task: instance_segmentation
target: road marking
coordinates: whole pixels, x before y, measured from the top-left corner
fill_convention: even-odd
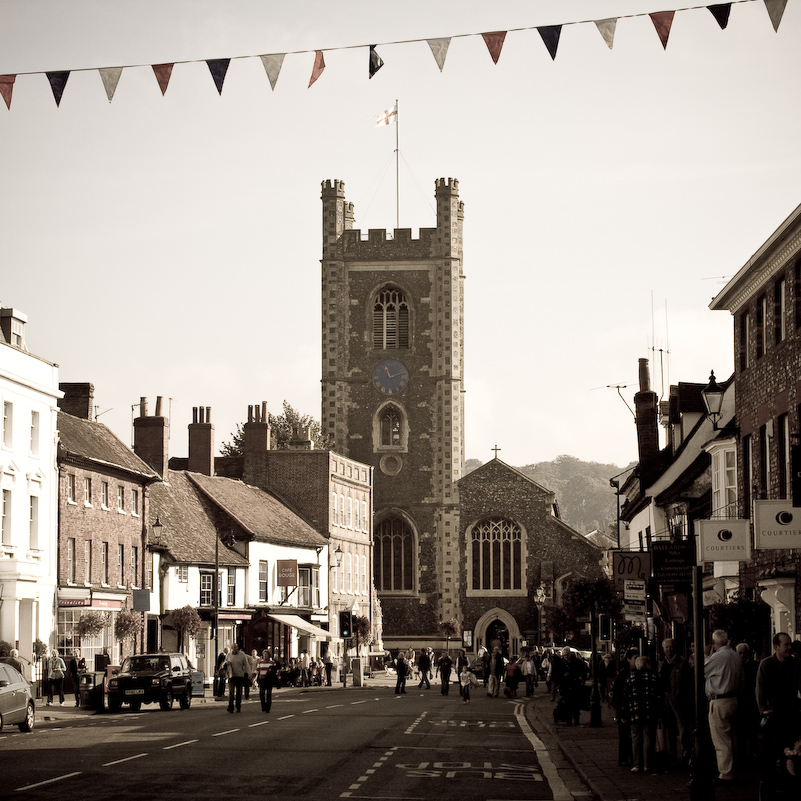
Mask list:
[[[147,756],[147,753],[142,753],[136,755],[102,764],[103,767],[111,766],[129,761]]]
[[[344,704],[334,704],[336,705],[327,706],[326,709],[329,709],[336,708],[344,706]]]
[[[315,709],[311,709],[303,711],[301,714],[305,714],[312,713],[318,711],[319,711],[316,707]]]
[[[295,716],[293,713],[292,715],[288,715],[284,716],[278,718],[279,721],[291,718]]]
[[[241,729],[237,728],[236,729],[228,730],[213,734],[211,735],[214,737],[226,735],[231,733],[235,733]]]
[[[522,733],[534,747],[543,772],[553,793],[553,801],[572,801],[573,797],[565,785],[547,751],[544,744],[531,729],[521,708],[515,714]]]
[[[351,705],[355,705],[367,703],[368,701],[368,699],[364,699],[366,700],[355,701],[357,702],[351,702]]]
[[[164,747],[163,746],[163,750],[169,750],[187,745],[198,742],[197,738],[192,740],[183,742],[168,746]]]
[[[270,722],[265,720],[265,721],[258,722],[253,724],[249,724],[249,728],[257,727],[260,726],[268,724]]]
[[[64,775],[22,787],[16,788],[16,791],[21,792],[35,788],[79,775],[82,772],[72,772]]]

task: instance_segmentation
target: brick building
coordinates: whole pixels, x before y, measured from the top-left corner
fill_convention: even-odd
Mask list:
[[[523,530],[564,534],[564,524],[555,521],[554,506],[543,499],[550,493],[515,474],[499,461],[465,484],[472,501],[467,517],[461,514],[460,485],[464,470],[464,276],[462,268],[463,208],[456,179],[435,181],[436,228],[423,228],[415,240],[410,229],[370,230],[365,238],[354,226],[354,206],[346,201],[343,181],[325,181],[322,185],[323,244],[322,273],[322,426],[340,454],[374,467],[373,575],[383,612],[385,645],[394,648],[443,643],[437,623],[456,618],[476,643],[486,641],[488,631],[501,633],[494,610],[513,608],[522,615],[505,612],[506,633],[495,638],[513,645],[520,631],[530,626],[534,605],[529,596],[535,577],[546,575],[552,597],[556,579],[597,574],[600,554],[587,558],[595,547],[572,537],[560,538],[559,568],[545,569],[527,547],[520,546],[526,555],[520,587],[507,588],[505,577],[496,592],[474,595],[465,570],[466,539],[483,520],[499,518],[509,524],[503,535],[517,538]],[[488,477],[497,478],[499,488],[512,483],[520,494],[525,520],[510,518],[494,495]]]
[[[752,518],[754,499],[791,499],[793,474],[801,469],[798,458],[794,464],[790,454],[798,451],[801,410],[801,209],[800,205],[772,234],[711,302],[711,310],[728,310],[733,316],[736,396],[735,409],[739,432],[737,446],[739,517]],[[771,606],[773,629],[787,631],[794,637],[801,634],[801,588],[798,577],[797,557],[789,550],[754,550],[751,561],[741,568],[741,581],[744,592],[749,595],[759,594]]]
[[[122,609],[133,609],[133,590],[147,588],[149,580],[147,552],[148,489],[161,478],[152,468],[129,449],[104,425],[93,420],[93,384],[60,384],[64,393],[58,418],[59,523],[58,602],[56,645],[63,654],[79,649],[89,665],[93,663],[92,657],[106,650],[114,664],[119,664],[121,646],[114,634],[115,615]],[[89,612],[99,612],[107,616],[107,624],[101,635],[81,637],[75,630],[81,616]],[[137,635],[134,649],[142,649],[142,635]]]

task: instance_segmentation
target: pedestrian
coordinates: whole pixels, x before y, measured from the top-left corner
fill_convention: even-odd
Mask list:
[[[442,652],[437,662],[436,669],[441,681],[441,694],[445,695],[449,695],[449,686],[453,663],[452,660],[447,652]]]
[[[215,697],[222,698],[225,696],[226,677],[226,660],[230,650],[227,646],[218,654],[215,666]]]
[[[553,649],[551,653],[549,670],[548,674],[549,680],[549,685],[551,692],[551,700],[556,702],[559,689],[559,679],[564,669],[563,665],[564,661],[557,649]]]
[[[568,725],[579,725],[582,697],[584,686],[588,673],[587,664],[566,645],[562,650],[562,662],[557,680],[561,702],[563,703]]]
[[[80,707],[80,676],[86,672],[86,664],[85,659],[81,657],[79,650],[75,650],[69,663],[69,671],[71,679],[76,707]]]
[[[57,649],[53,649],[48,664],[49,691],[47,705],[53,705],[53,695],[58,692],[60,703],[63,707],[65,703],[65,699],[63,691],[63,681],[67,668]]]
[[[662,693],[656,673],[652,669],[648,656],[637,656],[634,661],[634,670],[629,672],[624,685],[624,706],[630,723],[633,761],[631,772],[651,772],[654,768],[656,729],[662,706]]]
[[[20,659],[18,649],[15,648],[10,650],[9,656],[0,658],[0,662],[8,664],[19,672],[24,677],[23,665]]]
[[[464,704],[470,704],[470,689],[477,681],[474,674],[470,671],[469,667],[466,663],[459,674],[460,691]]]
[[[505,693],[506,697],[516,697],[518,687],[523,675],[516,655],[513,655],[511,659],[505,667],[505,680],[506,684]]]
[[[326,686],[332,686],[332,681],[333,659],[330,646],[328,646],[323,656],[323,663],[325,671],[325,680]]]
[[[734,769],[735,739],[735,721],[737,710],[737,699],[744,682],[742,660],[730,646],[728,634],[725,630],[719,629],[712,632],[712,650],[704,662],[705,690],[709,703],[708,715],[710,731],[716,754],[719,783],[732,783],[735,779]]]
[[[667,638],[662,643],[664,658],[658,664],[658,674],[663,697],[662,719],[667,739],[668,753],[675,759],[686,759],[690,757],[694,699],[693,673],[686,659],[677,653],[675,639]]]
[[[537,665],[533,655],[529,652],[524,658],[521,664],[521,669],[526,685],[526,696],[529,697],[533,695],[533,690],[538,684]]]
[[[625,706],[625,685],[629,675],[635,668],[636,659],[640,654],[637,648],[629,648],[626,652],[623,662],[616,676],[610,692],[610,704],[615,711],[618,734],[618,766],[630,766],[632,762],[631,728],[627,710]]]
[[[310,657],[307,650],[302,650],[299,659],[300,681],[300,686],[305,687],[310,686]]]
[[[397,676],[396,683],[395,694],[407,694],[405,689],[408,671],[408,664],[405,653],[400,650],[395,661],[396,675]]]
[[[262,658],[256,664],[255,673],[259,689],[259,695],[262,711],[266,713],[270,713],[272,700],[272,688],[277,685],[276,664],[270,656],[269,650],[265,649],[262,654]]]
[[[599,675],[601,680],[600,682],[602,699],[603,702],[608,702],[612,686],[616,673],[613,659],[611,653],[603,653],[601,670]]]
[[[458,652],[456,662],[456,671],[457,683],[460,679],[462,671],[465,667],[470,668],[470,663],[464,650],[460,649]],[[462,692],[462,688],[460,683],[460,696]]]
[[[249,680],[250,662],[248,655],[239,649],[238,644],[234,643],[231,648],[231,652],[227,655],[225,666],[228,672],[229,690],[228,712],[233,714],[235,705],[237,713],[241,712],[241,708],[243,689]]]
[[[418,688],[422,689],[424,684],[426,689],[430,689],[429,674],[431,670],[431,661],[426,649],[422,649],[418,661],[418,665],[420,676],[420,681],[418,685]]]
[[[498,697],[502,680],[505,673],[505,662],[499,646],[495,646],[492,651],[492,655],[490,665],[490,681],[488,687],[488,697]]]
[[[792,655],[790,636],[784,632],[778,632],[773,639],[773,654],[761,661],[758,668],[756,684],[756,696],[759,712],[762,716],[764,723],[762,727],[764,767],[768,770],[782,754],[785,748],[792,748],[797,739],[801,736],[801,723],[798,706],[798,693],[801,689],[801,662]]]
[[[489,688],[491,669],[492,655],[489,650],[482,646],[482,650],[480,658],[482,666],[483,682],[484,687]]]

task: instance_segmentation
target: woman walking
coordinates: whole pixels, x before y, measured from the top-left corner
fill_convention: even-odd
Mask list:
[[[53,697],[55,692],[58,692],[60,703],[63,706],[65,702],[63,687],[63,681],[66,671],[66,666],[63,659],[60,656],[58,650],[54,649],[48,662],[48,667],[49,689],[47,705],[53,705]]]
[[[661,709],[662,694],[657,675],[651,668],[650,659],[646,656],[638,656],[635,660],[635,669],[628,675],[624,688],[625,706],[629,717],[631,732],[633,764],[630,772],[651,772],[655,767],[654,763],[656,728]]]

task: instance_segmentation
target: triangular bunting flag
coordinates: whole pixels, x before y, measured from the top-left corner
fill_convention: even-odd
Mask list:
[[[112,101],[118,83],[122,72],[123,67],[114,67],[110,68],[100,68],[99,71],[109,102]]]
[[[50,84],[57,107],[60,105],[64,90],[70,74],[70,71],[58,71],[56,72],[47,72],[46,74]]]
[[[537,29],[541,37],[553,60],[555,60],[557,50],[562,26],[560,25],[555,25],[551,26],[546,26],[538,27]]]
[[[268,55],[262,55],[261,59],[271,86],[271,89],[274,90],[281,69],[285,54],[272,54]]]
[[[728,22],[732,3],[721,4],[711,5],[707,7],[719,25],[721,29],[726,29]]]
[[[8,109],[10,109],[11,102],[14,83],[15,81],[16,75],[6,74],[8,75],[0,75],[0,92],[6,104]]]
[[[376,51],[374,45],[369,45],[369,78],[372,78],[384,64],[383,61]]]
[[[649,15],[663,45],[663,49],[666,49],[675,11],[664,11],[662,12],[654,12]]]
[[[447,37],[427,40],[432,53],[441,72],[444,66],[445,61],[451,38]]]
[[[220,95],[222,92],[223,85],[230,62],[231,58],[225,58],[223,59],[211,59],[206,61],[212,77]]]
[[[783,15],[788,0],[765,0],[765,4],[775,31],[777,31]]]
[[[595,21],[597,27],[607,45],[610,50],[613,48],[614,37],[616,28],[617,18],[609,18]]]
[[[321,75],[325,68],[325,64],[324,60],[323,51],[317,49],[312,72],[309,84],[307,88],[311,87]]]
[[[494,63],[497,64],[505,40],[506,32],[499,32],[483,33],[482,36],[488,48],[490,54]]]
[[[314,65],[312,68],[312,76],[309,82],[309,86],[306,87],[307,89],[322,75],[325,68],[325,61],[322,50],[314,50]]]
[[[172,63],[166,63],[162,64],[151,65],[163,96],[165,94],[170,80],[174,64]]]

